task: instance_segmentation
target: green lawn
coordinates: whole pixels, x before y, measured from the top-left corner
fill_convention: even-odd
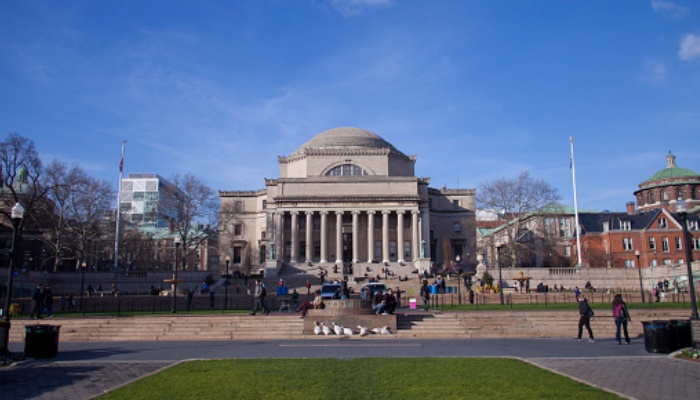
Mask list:
[[[617,396],[514,359],[464,358],[358,358],[349,359],[239,359],[185,362],[116,390],[98,399],[330,399],[336,400],[393,399],[617,399]]]

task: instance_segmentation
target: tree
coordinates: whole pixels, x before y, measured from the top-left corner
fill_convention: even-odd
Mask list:
[[[53,209],[45,213],[44,218],[51,223],[45,241],[46,246],[51,252],[54,259],[54,271],[58,269],[63,260],[75,260],[75,268],[79,268],[83,262],[87,262],[92,242],[100,238],[103,234],[102,218],[110,209],[110,204],[114,196],[114,191],[106,181],[100,181],[88,176],[80,166],[76,165],[69,167],[64,163],[53,160],[46,169],[45,184],[47,188],[47,197],[54,205]]]
[[[502,229],[505,241],[500,244],[500,254],[508,256],[512,267],[516,267],[520,258],[526,258],[528,254],[532,252],[532,246],[528,244],[527,235],[532,235],[531,230],[526,227],[526,221],[524,217],[537,215],[548,205],[556,203],[560,197],[556,189],[552,187],[545,181],[531,177],[528,171],[524,171],[514,179],[501,178],[480,185],[476,195],[477,206],[484,211],[495,211],[507,222]]]
[[[217,198],[214,191],[198,178],[191,174],[179,175],[173,176],[170,180],[177,190],[175,196],[164,199],[160,213],[162,217],[169,221],[176,235],[180,238],[182,251],[182,268],[186,268],[190,259],[197,253],[202,245],[215,230],[217,218]]]
[[[0,172],[2,183],[0,212],[8,224],[12,224],[11,209],[16,203],[20,203],[25,211],[24,216],[17,227],[18,232],[17,236],[20,240],[25,227],[30,226],[37,228],[41,227],[43,222],[38,216],[42,214],[40,210],[44,205],[46,190],[41,184],[40,180],[43,171],[43,167],[33,141],[16,133],[11,133],[0,145]],[[17,242],[15,246],[21,246]]]

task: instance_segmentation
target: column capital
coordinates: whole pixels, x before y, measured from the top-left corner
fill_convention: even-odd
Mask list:
[[[380,212],[384,215],[387,215],[391,213],[391,211],[387,210],[383,210]]]
[[[314,215],[314,211],[305,211],[305,213],[307,216],[310,215]]]
[[[416,215],[420,215],[420,211],[418,210],[411,210],[411,214]]]
[[[319,211],[319,214],[325,216],[329,214],[329,212],[327,211]]]
[[[370,215],[374,215],[378,212],[375,210],[369,210],[365,212]]]
[[[361,211],[351,211],[351,214],[354,215],[360,215],[361,213]]]
[[[337,215],[343,215],[344,213],[344,211],[335,211],[333,212]]]
[[[396,213],[402,215],[406,213],[406,211],[404,210],[397,210]]]
[[[299,215],[299,212],[297,211],[290,211],[290,214],[293,215]]]

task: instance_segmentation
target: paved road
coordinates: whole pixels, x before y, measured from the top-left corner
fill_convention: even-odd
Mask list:
[[[433,339],[399,340],[391,338],[370,338],[334,339],[324,337],[319,339],[280,341],[134,342],[61,342],[58,357],[48,360],[31,359],[0,371],[0,397],[11,399],[89,399],[138,378],[187,359],[329,357],[518,357],[534,364],[619,394],[627,398],[656,400],[664,398],[695,399],[700,389],[700,364],[672,359],[667,356],[647,353],[642,340],[637,340],[628,346],[618,346],[611,339],[591,343],[560,339]],[[10,343],[11,350],[21,352],[21,343]]]

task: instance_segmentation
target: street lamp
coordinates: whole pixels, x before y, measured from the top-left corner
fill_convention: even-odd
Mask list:
[[[636,259],[637,265],[637,269],[638,271],[640,288],[641,298],[642,303],[646,302],[645,301],[645,296],[643,288],[642,276],[641,272],[640,253],[641,252],[637,249],[635,252]]]
[[[173,301],[171,313],[176,313],[177,311],[176,299],[177,295],[177,286],[178,280],[177,276],[178,256],[178,252],[181,241],[180,237],[178,236],[174,237],[175,253],[174,272],[173,279]]]
[[[499,287],[500,301],[501,305],[505,305],[504,298],[503,289],[502,272],[501,251],[502,247],[500,246],[498,247],[497,248],[497,256],[499,275]]]
[[[81,265],[81,287],[80,302],[81,306],[80,307],[83,314],[84,316],[84,281],[85,271],[87,264],[84,260]]]
[[[689,233],[687,227],[687,205],[685,201],[682,197],[679,197],[676,203],[676,210],[679,216],[682,227],[684,247],[685,249],[685,256],[687,268],[689,291],[692,309],[691,319],[699,319],[693,278],[692,265],[692,253],[690,247]]]
[[[225,288],[225,293],[224,310],[228,309],[227,308],[227,295],[229,283],[229,272],[230,258],[228,255],[225,260],[226,262],[226,272],[224,284]]]
[[[8,351],[9,339],[9,334],[11,325],[10,321],[11,317],[9,312],[11,303],[14,272],[14,263],[16,256],[16,251],[17,243],[19,240],[19,226],[24,215],[25,210],[18,201],[11,210],[12,234],[10,253],[9,268],[4,315],[4,321],[7,322],[7,334],[2,335],[4,340],[0,349],[2,351]]]
[[[461,299],[461,288],[460,290],[461,285],[460,268],[459,264],[461,259],[460,255],[457,255],[455,259],[457,264],[457,270],[458,272],[457,277],[458,297],[458,304],[460,305],[462,304]]]

